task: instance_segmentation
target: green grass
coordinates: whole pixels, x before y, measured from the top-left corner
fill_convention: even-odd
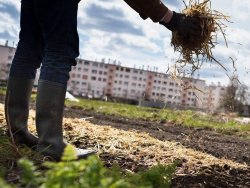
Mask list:
[[[103,114],[124,117],[130,119],[140,119],[148,121],[163,122],[169,122],[183,125],[183,126],[199,128],[209,128],[221,133],[238,135],[244,138],[250,139],[250,124],[246,125],[242,125],[234,121],[230,121],[227,123],[222,122],[210,115],[202,115],[190,110],[182,110],[160,109],[142,107],[138,107],[138,106],[119,103],[107,102],[95,100],[81,99],[79,103],[74,102],[66,101],[66,106],[76,106],[83,109]],[[0,95],[5,95],[6,88],[0,86]],[[32,94],[32,101],[35,101],[36,94]]]
[[[6,87],[0,87],[0,95],[5,95],[6,93]]]
[[[203,115],[199,113],[189,110],[175,110],[164,108],[166,109],[159,109],[143,107],[132,105],[117,103],[98,101],[96,100],[80,99],[79,103],[67,101],[66,104],[68,106],[76,106],[85,110],[90,110],[98,113],[123,117],[130,119],[140,119],[148,121],[163,122],[171,122],[176,124],[180,124],[188,127],[203,128],[209,128],[214,130],[218,132],[229,134],[237,134],[243,137],[250,139],[250,125],[242,125],[234,121],[230,121],[227,123],[222,122],[216,119],[210,115]]]

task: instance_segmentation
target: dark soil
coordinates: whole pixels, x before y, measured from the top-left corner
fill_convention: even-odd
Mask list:
[[[133,130],[139,132],[143,132],[147,133],[151,136],[162,141],[174,141],[183,145],[186,147],[207,153],[219,158],[226,158],[241,163],[245,163],[250,166],[250,140],[245,140],[234,135],[234,136],[221,134],[209,129],[198,128],[192,128],[170,123],[160,123],[149,121],[145,121],[137,119],[128,119],[121,117],[99,114],[92,111],[87,111],[77,108],[65,108],[65,117],[70,118],[81,118],[92,117],[87,120],[97,125],[108,125],[121,130]],[[250,188],[250,167],[248,169],[240,169],[232,168],[226,165],[222,167],[217,165],[204,167],[201,171],[193,173],[185,172],[185,161],[181,161],[179,166],[177,167],[177,171],[181,171],[182,173],[175,176],[172,181],[172,187],[202,188],[219,187],[232,188],[239,187]],[[102,153],[100,157],[108,168],[114,164],[114,163],[119,165],[123,169],[128,169],[135,172],[146,169],[148,167],[143,160],[135,161],[127,156],[116,155],[108,153]],[[75,138],[75,141],[68,141],[78,146],[85,145],[91,145],[94,141],[88,141],[88,139]],[[7,174],[9,182],[15,183],[17,176],[10,171]],[[0,102],[3,102],[4,97],[0,96]]]
[[[186,127],[185,126],[168,123],[160,123],[140,120],[132,119],[128,119],[120,117],[98,114],[94,112],[77,109],[67,108],[65,111],[65,117],[72,117],[76,118],[93,117],[87,120],[91,122],[98,125],[109,125],[116,128],[124,130],[135,130],[139,132],[144,132],[148,133],[152,136],[162,141],[174,141],[179,143],[187,147],[210,154],[216,157],[221,158],[225,158],[242,163],[250,164],[250,140],[244,140],[235,136],[226,135],[218,133],[212,130],[207,129]]]
[[[94,112],[81,110],[82,109],[66,108],[65,113],[65,117],[72,118],[89,118],[88,121],[97,125],[107,125],[124,130],[131,130],[149,133],[151,136],[163,141],[173,141],[178,142],[184,146],[210,154],[219,158],[225,158],[250,165],[250,140],[244,140],[235,136],[224,135],[208,129],[198,129],[186,127],[169,123],[159,123],[133,119],[128,119],[120,117],[98,114]],[[187,173],[184,172],[182,175],[176,175],[172,181],[172,187],[202,188],[205,187],[209,188],[212,187],[223,187],[228,188],[243,187],[245,188],[250,187],[250,167],[247,169],[238,169],[232,168],[226,165],[223,167],[214,165],[205,167],[200,171],[193,174]],[[100,157],[108,168],[115,163],[125,169],[136,171],[142,170],[149,167],[142,161],[135,161],[127,156],[115,156],[103,153]],[[178,168],[182,171],[185,169],[185,161],[183,161]],[[81,143],[81,141],[77,141],[73,144],[80,145],[91,145],[91,143]]]

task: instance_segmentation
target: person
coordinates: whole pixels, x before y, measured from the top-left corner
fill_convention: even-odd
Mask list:
[[[79,40],[77,30],[77,13],[79,0],[21,0],[21,10],[20,23],[21,29],[19,35],[19,40],[16,52],[11,65],[7,87],[5,103],[5,115],[8,127],[9,133],[16,143],[23,144],[35,149],[43,155],[51,157],[59,161],[66,145],[63,139],[63,132],[62,125],[65,96],[71,67],[76,65],[76,59],[79,54]],[[170,30],[175,30],[186,34],[197,29],[193,19],[187,19],[185,15],[173,12],[169,9],[159,0],[124,0],[127,4],[140,14],[143,19],[150,18],[153,22],[158,22]],[[36,128],[38,137],[30,133],[27,127],[27,123],[29,114],[29,106],[32,89],[37,69],[41,66],[36,99]],[[76,148],[78,158],[84,158],[96,152],[90,150]]]

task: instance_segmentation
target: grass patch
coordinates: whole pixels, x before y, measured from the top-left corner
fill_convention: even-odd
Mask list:
[[[5,95],[6,93],[6,87],[0,87],[0,95]]]
[[[118,103],[106,102],[96,100],[80,99],[79,103],[75,102],[66,101],[66,105],[70,107],[76,107],[81,108],[84,110],[90,110],[101,114],[118,116],[130,119],[139,119],[148,121],[163,122],[169,122],[183,125],[188,127],[201,128],[205,128],[212,129],[218,132],[228,134],[236,134],[242,136],[240,137],[249,138],[250,134],[250,125],[243,125],[238,123],[234,121],[229,121],[226,123],[221,121],[221,119],[216,118],[210,115],[201,114],[190,110],[175,110],[164,108],[166,109],[159,109],[143,107],[132,105]]]

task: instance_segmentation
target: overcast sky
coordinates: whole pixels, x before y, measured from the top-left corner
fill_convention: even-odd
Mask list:
[[[159,72],[165,72],[178,56],[170,46],[171,34],[167,29],[157,23],[153,23],[150,19],[146,20],[142,20],[137,13],[130,8],[123,0],[84,0],[79,3],[78,22],[78,28],[80,40],[80,57],[84,59],[94,60],[109,59],[119,61],[124,66],[148,69],[148,65],[152,70],[157,66]],[[227,23],[226,36],[229,47],[227,48],[223,42],[221,34],[218,39],[219,43],[214,50],[214,55],[228,70],[227,74],[231,75],[234,70],[229,56],[236,60],[235,64],[241,81],[250,86],[250,77],[248,73],[250,70],[250,25],[249,21],[250,15],[250,1],[230,0],[211,0],[212,8],[230,16],[231,23]],[[0,43],[4,44],[6,40],[9,40],[9,44],[17,43],[18,39],[19,26],[20,0],[0,0]],[[223,84],[228,84],[228,79],[224,70],[216,64],[207,62],[203,66],[199,73],[201,79],[205,79],[207,83],[216,82],[220,82]],[[182,0],[164,0],[163,2],[171,9],[178,12],[184,8]]]

